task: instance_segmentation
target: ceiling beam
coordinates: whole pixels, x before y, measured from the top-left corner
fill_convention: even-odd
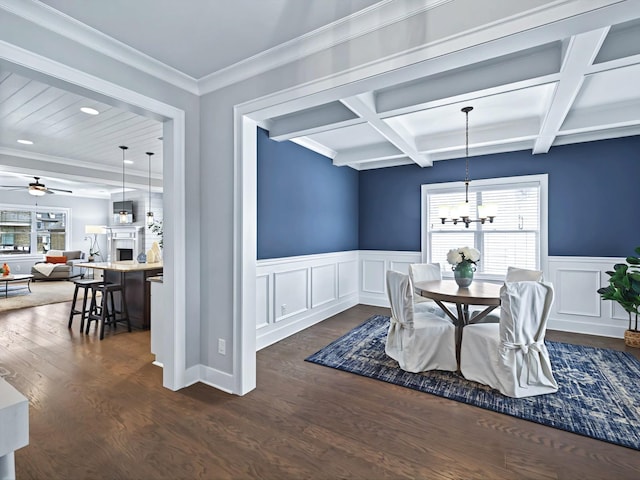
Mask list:
[[[586,71],[592,64],[608,32],[610,27],[606,27],[572,37],[567,44],[559,82],[544,120],[533,149],[534,154],[548,153],[571,107],[583,84]]]
[[[289,140],[347,126],[363,123],[365,122],[341,103],[336,101],[290,114],[274,118],[265,122],[271,139],[277,141],[282,141]]]
[[[343,150],[337,153],[333,161],[334,165],[339,166],[350,165],[356,163],[369,162],[381,160],[385,160],[404,157],[406,156],[403,152],[390,143],[379,143],[376,144]]]
[[[365,120],[389,142],[417,164],[422,167],[433,166],[428,157],[418,152],[410,135],[397,127],[393,128],[378,116],[375,107],[375,100],[372,92],[371,92],[339,100],[346,106],[361,118]]]
[[[375,169],[407,165],[415,165],[415,163],[410,159],[403,157],[398,159],[380,160],[355,164],[350,165],[350,167],[358,171]]]

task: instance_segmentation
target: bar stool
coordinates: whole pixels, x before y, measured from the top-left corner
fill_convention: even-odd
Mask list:
[[[89,313],[87,307],[87,303],[89,295],[89,288],[93,293],[92,285],[102,283],[102,281],[97,279],[79,279],[74,281],[75,286],[69,317],[68,328],[71,328],[74,316],[79,315],[81,316],[80,331],[82,333],[84,329],[84,323]],[[78,293],[81,288],[83,291],[82,311],[77,309],[76,304]]]
[[[85,333],[89,333],[91,322],[96,321],[100,326],[100,341],[104,338],[105,325],[113,326],[115,330],[117,323],[126,322],[128,331],[132,331],[129,315],[123,288],[121,284],[108,283],[92,284],[92,296],[91,303],[87,320],[87,324]],[[121,310],[115,309],[114,293],[119,293]],[[96,301],[98,291],[102,296],[100,304]]]

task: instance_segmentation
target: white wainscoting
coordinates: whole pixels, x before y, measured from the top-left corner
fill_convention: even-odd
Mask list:
[[[358,304],[358,251],[333,253],[262,260],[257,262],[256,326],[257,332],[256,344],[258,350],[285,338],[329,317]]]
[[[257,299],[256,308],[257,348],[261,349],[355,305],[360,304],[388,307],[385,280],[387,270],[391,269],[407,273],[410,263],[421,263],[421,252],[375,251],[352,251],[257,261]],[[544,277],[554,285],[555,298],[548,324],[549,329],[571,332],[622,338],[628,322],[628,316],[615,302],[602,301],[596,290],[608,284],[607,270],[611,270],[614,264],[624,262],[623,258],[603,257],[549,257],[548,268]]]
[[[389,307],[389,304],[386,291],[386,270],[395,270],[407,274],[409,273],[409,264],[421,262],[421,252],[376,251],[359,251],[359,266],[360,282],[361,288],[359,294],[359,303],[377,306]]]
[[[612,269],[614,264],[624,262],[624,258],[604,257],[569,257],[549,256],[547,270],[544,277],[554,285],[555,298],[548,324],[548,329],[618,338],[622,338],[628,324],[628,314],[615,302],[601,300],[597,290],[608,283],[608,276],[605,272]],[[385,272],[390,268],[407,274],[409,263],[421,263],[421,252],[369,251],[359,251],[360,281],[359,303],[385,307],[389,306],[385,289]]]
[[[601,300],[597,290],[602,287],[607,286],[609,277],[605,272],[613,269],[613,265],[617,263],[624,263],[624,258],[606,257],[549,257],[549,273],[545,272],[545,277],[554,285],[555,299],[548,325],[549,329],[619,338],[622,338],[628,325],[628,314],[615,302]]]

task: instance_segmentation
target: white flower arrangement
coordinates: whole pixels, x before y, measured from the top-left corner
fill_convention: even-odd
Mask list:
[[[465,246],[461,248],[455,248],[450,250],[447,255],[447,260],[449,264],[454,265],[458,265],[462,263],[470,263],[475,265],[480,259],[480,253],[477,249]]]

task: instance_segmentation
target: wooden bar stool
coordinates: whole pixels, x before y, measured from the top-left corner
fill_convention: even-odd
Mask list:
[[[103,283],[90,286],[93,290],[91,304],[87,320],[86,333],[89,333],[90,325],[92,321],[96,321],[100,326],[100,340],[104,339],[104,331],[106,325],[112,326],[116,329],[117,323],[126,322],[128,331],[132,331],[130,320],[123,288],[121,284],[107,283]],[[115,308],[114,293],[118,293],[120,297],[120,310]],[[102,297],[99,305],[96,299],[98,291]]]
[[[71,328],[74,316],[79,315],[81,316],[80,331],[82,333],[84,329],[84,323],[89,313],[89,309],[87,309],[87,305],[89,294],[89,289],[91,289],[93,294],[92,285],[102,283],[102,281],[97,279],[79,279],[74,281],[75,286],[69,317],[68,328]],[[83,295],[82,310],[79,310],[76,306],[79,289],[83,289]]]

